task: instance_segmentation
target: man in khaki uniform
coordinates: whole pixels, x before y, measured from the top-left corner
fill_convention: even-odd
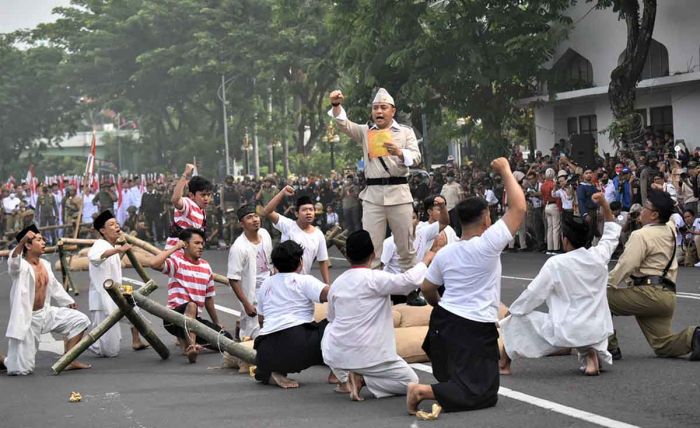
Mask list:
[[[408,183],[409,167],[420,163],[421,158],[416,136],[411,127],[399,124],[393,119],[396,112],[394,100],[385,89],[380,88],[373,101],[372,108],[373,125],[359,125],[349,120],[341,104],[344,98],[341,91],[335,90],[330,94],[331,110],[328,114],[334,118],[340,130],[362,145],[365,168],[366,186],[359,196],[363,203],[362,226],[370,234],[375,251],[375,260],[380,260],[387,222],[394,236],[401,268],[405,271],[414,265],[415,253],[413,246],[412,215],[412,204],[413,200]]]
[[[632,233],[616,266],[609,274],[607,297],[610,309],[614,316],[635,316],[638,323],[645,337],[658,357],[675,357],[691,353],[690,360],[700,360],[700,329],[695,326],[688,327],[679,333],[672,334],[672,319],[676,304],[675,284],[678,266],[675,255],[675,222],[669,220],[675,204],[668,193],[656,190],[648,192],[647,199],[640,214],[640,221],[643,227]],[[608,349],[615,359],[621,359],[621,354],[616,335],[614,333],[609,339]],[[617,288],[618,284],[628,279],[628,288]]]

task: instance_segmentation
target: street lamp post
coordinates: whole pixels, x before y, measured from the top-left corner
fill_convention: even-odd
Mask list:
[[[250,176],[249,160],[248,153],[250,149],[249,138],[247,127],[246,126],[244,133],[244,137],[243,142],[242,149],[244,153],[244,170],[246,171],[246,175]]]
[[[226,85],[232,81],[235,77],[232,77],[227,80],[226,81],[224,73],[221,76],[221,83],[217,91],[217,96],[222,103],[223,121],[223,126],[225,149],[225,155],[226,175],[230,175],[232,174],[231,170],[229,148],[228,131],[227,103],[226,98]],[[235,164],[235,158],[234,160],[234,166]]]

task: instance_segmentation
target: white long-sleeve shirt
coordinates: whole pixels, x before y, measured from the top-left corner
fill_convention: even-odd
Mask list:
[[[331,367],[345,369],[353,369],[369,367],[385,362],[398,359],[396,348],[390,295],[405,295],[421,285],[428,267],[422,262],[401,274],[391,274],[386,272],[364,268],[351,268],[339,276],[330,287],[327,317],[329,324],[324,333],[321,347],[325,363]]]
[[[605,222],[603,236],[597,245],[588,249],[582,248],[550,258],[544,265],[537,276],[509,308],[513,317],[524,316],[532,312],[544,302],[548,308],[548,314],[542,323],[533,325],[539,331],[539,335],[556,347],[580,347],[592,345],[607,339],[613,332],[613,325],[607,299],[608,266],[611,256],[618,244],[621,227],[613,222]]]

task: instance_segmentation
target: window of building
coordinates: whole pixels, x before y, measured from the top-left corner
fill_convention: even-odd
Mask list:
[[[592,87],[593,83],[593,71],[591,62],[587,59],[573,50],[569,48],[555,64],[552,69],[552,75],[549,84],[550,92],[557,92],[574,90]]]
[[[636,121],[635,125],[639,125],[637,126],[642,129],[646,127],[648,122],[647,117],[647,110],[645,109],[638,109],[633,112],[636,114],[636,120],[638,120],[638,124]]]
[[[578,121],[577,117],[571,117],[567,118],[567,135],[570,135],[569,136],[578,134]]]
[[[650,115],[650,124],[655,132],[673,132],[673,117],[672,106],[663,106],[661,107],[655,107],[649,109]]]
[[[594,138],[597,133],[597,119],[596,115],[587,115],[583,116],[579,116],[579,133],[583,135],[584,134],[590,134],[594,136]]]
[[[652,39],[644,66],[640,78],[642,80],[665,76],[669,76],[669,69],[668,52],[665,46],[657,41]],[[618,58],[618,65],[621,64],[624,57],[624,50]]]

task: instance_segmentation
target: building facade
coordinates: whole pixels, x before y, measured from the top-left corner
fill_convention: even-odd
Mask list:
[[[607,133],[600,133],[609,127],[613,120],[608,97],[608,87],[612,70],[618,65],[626,45],[626,26],[611,9],[597,10],[592,3],[580,1],[567,12],[575,24],[568,38],[559,45],[552,59],[546,66],[551,72],[551,76],[539,95],[521,101],[535,106],[536,146],[545,153],[560,139],[569,140],[573,134],[590,134],[597,143],[598,155],[615,152]],[[638,115],[640,134],[644,126],[652,126],[655,131],[672,131],[676,140],[683,139],[690,150],[700,145],[700,0],[658,0],[658,4],[653,38],[641,80],[638,85],[635,108]]]

